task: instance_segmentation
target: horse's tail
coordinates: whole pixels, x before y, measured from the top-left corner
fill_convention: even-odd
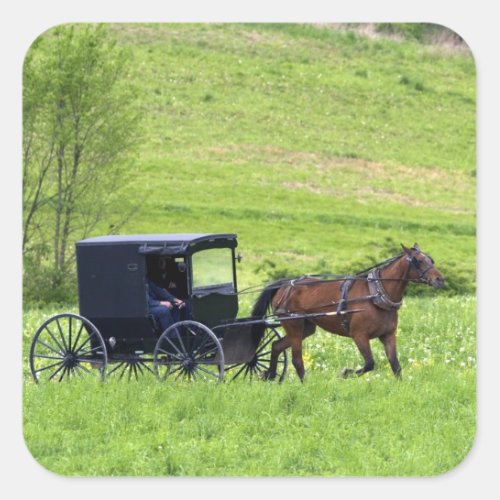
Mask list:
[[[253,319],[263,319],[270,312],[272,300],[279,289],[284,284],[291,280],[279,280],[268,285],[263,289],[254,305],[251,313]],[[256,345],[259,343],[263,336],[267,325],[263,321],[253,325],[252,330],[253,337]]]

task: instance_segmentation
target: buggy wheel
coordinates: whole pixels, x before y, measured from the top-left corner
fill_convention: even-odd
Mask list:
[[[256,349],[255,355],[249,362],[241,364],[237,364],[226,367],[226,369],[232,376],[231,381],[239,377],[244,378],[264,378],[266,373],[270,366],[272,345],[275,341],[280,340],[282,337],[274,327],[269,326],[266,329],[263,336]],[[280,383],[284,378],[286,373],[288,362],[287,353],[285,350],[277,360],[276,375]]]
[[[148,359],[137,356],[123,359],[117,359],[112,361],[108,360],[109,369],[106,375],[106,378],[114,378],[131,380],[132,379],[138,380],[140,376],[145,376],[149,374],[154,374],[153,370],[149,365],[152,359]]]
[[[214,333],[203,324],[193,321],[183,321],[174,324],[164,331],[156,344],[153,356],[154,360],[154,370],[160,380],[165,380],[168,376],[174,379],[203,380],[211,382],[222,382],[224,375],[224,357],[221,343]]]
[[[71,313],[64,313],[52,317],[42,324],[35,334],[30,348],[30,369],[35,382],[54,381],[61,381],[74,377],[89,376],[98,377],[104,380],[107,363],[107,355],[103,339],[96,327],[88,320],[78,315]]]

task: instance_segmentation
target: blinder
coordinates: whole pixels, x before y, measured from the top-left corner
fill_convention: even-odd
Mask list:
[[[422,252],[418,249],[412,249],[416,252],[411,255],[412,256],[407,256],[407,260],[409,261],[410,265],[414,267],[418,274],[418,278],[413,281],[419,282],[426,283],[427,279],[425,276],[427,272],[434,268],[434,261],[429,255],[422,254],[430,260],[431,264],[426,268],[422,272],[421,267],[422,262],[415,257]]]

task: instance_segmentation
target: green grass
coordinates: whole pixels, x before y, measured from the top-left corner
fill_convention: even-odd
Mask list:
[[[403,374],[402,382],[394,378],[379,342],[372,342],[377,363],[376,370],[360,378],[340,379],[335,375],[342,367],[359,365],[360,359],[352,340],[320,332],[305,342],[306,381],[301,385],[292,367],[283,384],[238,380],[221,384],[169,382],[162,383],[146,375],[138,381],[112,380],[100,383],[90,379],[36,386],[25,371],[24,418],[25,439],[33,456],[49,470],[63,475],[106,476],[112,475],[251,476],[351,476],[366,475],[389,476],[425,476],[442,474],[459,464],[471,448],[475,432],[475,301],[473,297],[453,298],[409,299],[402,308],[399,348]],[[30,313],[25,320],[27,325],[39,323],[40,317]]]
[[[417,241],[443,268],[452,292],[475,292],[475,66],[468,52],[446,53],[417,43],[383,40],[371,41],[359,35],[311,26],[289,25],[120,25],[113,28],[118,39],[132,51],[136,63],[133,78],[139,88],[144,115],[144,142],[122,201],[139,204],[139,211],[121,232],[221,231],[238,233],[241,250],[246,258],[239,283],[252,287],[256,275],[264,281],[267,277],[260,267],[264,257],[299,274],[316,271],[353,272],[372,258],[386,258],[399,249],[399,243],[410,245]]]
[[[341,368],[357,366],[361,360],[352,341],[320,332],[305,341],[306,382],[301,385],[291,367],[284,383],[161,384],[157,381],[53,384],[36,387],[29,379],[27,360],[30,339],[44,318],[65,309],[61,306],[38,310],[25,303],[23,323],[24,371],[24,435],[30,451],[44,467],[63,475],[340,476],[424,476],[442,474],[460,463],[472,445],[475,431],[475,314],[476,252],[475,67],[471,54],[463,50],[453,52],[411,41],[371,40],[358,34],[319,26],[232,24],[118,24],[111,27],[120,44],[129,48],[135,61],[130,81],[138,88],[144,117],[142,145],[121,193],[117,193],[117,214],[137,204],[137,214],[121,229],[121,233],[236,232],[244,259],[238,266],[239,289],[257,286],[276,276],[317,272],[352,273],[398,253],[400,242],[408,246],[416,242],[433,257],[448,283],[441,291],[411,285],[400,316],[398,345],[404,380],[394,380],[379,341],[373,343],[377,370],[359,379],[341,380],[336,375]],[[247,316],[256,295],[244,294],[240,301],[240,316]],[[69,308],[77,312],[77,304],[68,297]],[[95,233],[108,233],[105,223]]]
[[[437,475],[448,471],[464,458],[472,444],[475,420],[473,391],[474,375],[470,369],[458,375],[443,367],[423,368],[419,374],[401,382],[386,378],[339,381],[333,377],[312,373],[304,385],[294,380],[281,385],[261,383],[234,383],[217,387],[210,385],[160,384],[156,381],[142,380],[138,383],[115,382],[99,385],[83,382],[30,390],[30,403],[25,409],[25,436],[31,452],[40,463],[51,471],[66,475],[102,476],[169,475],[194,476],[356,476],[360,475],[401,476]],[[73,401],[77,407],[69,413],[62,401]],[[49,420],[50,426],[43,426],[43,433],[39,426]],[[44,391],[35,396],[33,390]]]

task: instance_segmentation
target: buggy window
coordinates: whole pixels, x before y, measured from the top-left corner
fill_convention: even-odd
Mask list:
[[[193,276],[193,289],[201,288],[227,286],[233,287],[233,261],[231,248],[216,248],[202,251],[193,254],[192,258]]]

